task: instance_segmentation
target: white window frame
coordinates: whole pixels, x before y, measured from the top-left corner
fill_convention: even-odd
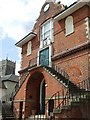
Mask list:
[[[68,16],[65,21],[65,24],[66,36],[69,35],[74,32],[74,28],[73,17],[72,16]]]
[[[88,22],[89,26],[88,24],[89,27],[88,30],[89,28],[88,32],[89,40],[90,38],[90,18],[89,16]]]
[[[51,19],[45,22],[45,23],[41,25],[40,32],[40,49],[45,47],[52,43],[53,41],[54,43],[53,32],[53,19]],[[45,26],[49,21],[50,23],[49,27],[51,27],[45,32],[44,29],[45,31]],[[45,33],[48,32],[50,31],[50,35],[46,38],[45,37]],[[41,30],[41,29],[43,29],[43,35]],[[41,38],[43,37],[43,39]],[[42,37],[41,36],[42,34]]]
[[[39,65],[39,60],[40,52],[45,49],[49,47],[49,66],[51,67],[52,66],[52,62],[51,58],[52,54],[52,44],[50,44],[50,45],[44,48],[39,50],[38,52],[37,63],[38,67]]]
[[[30,40],[27,45],[27,56],[30,55],[31,55],[32,49],[32,42]]]

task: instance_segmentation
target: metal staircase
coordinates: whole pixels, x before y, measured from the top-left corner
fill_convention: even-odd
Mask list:
[[[56,70],[52,67],[44,66],[44,69],[50,74],[58,80],[58,82],[59,82],[64,85],[64,86],[70,90],[70,92],[76,92],[74,91],[78,92],[76,91],[82,91],[83,90],[84,92],[85,89],[80,89],[80,87],[79,87],[72,82],[70,81],[68,76],[65,72],[65,71],[60,72]]]
[[[43,66],[44,69],[57,80],[67,88],[67,91],[62,90],[57,92],[53,94],[46,104],[45,107],[45,111],[48,111],[48,112],[45,113],[45,115],[41,115],[41,118],[40,116],[35,118],[34,116],[34,119],[37,120],[56,120],[58,117],[58,120],[62,120],[62,116],[60,119],[60,113],[61,115],[65,112],[62,111],[65,111],[65,110],[70,112],[71,111],[73,107],[79,106],[81,104],[85,104],[85,102],[89,102],[90,98],[90,78],[89,78],[81,83],[77,85],[76,86],[73,82],[72,83],[69,79],[66,73],[62,71],[59,72],[58,68],[56,71],[55,68],[46,66]],[[50,101],[53,100],[53,111],[51,110],[49,114],[49,102]],[[86,116],[80,118],[80,120],[84,120],[83,119],[89,120],[89,117],[88,116],[84,117]],[[71,116],[69,115],[67,115],[67,111],[66,114],[68,117],[67,120],[71,119],[72,117],[76,117],[74,116],[69,117]],[[77,118],[78,120],[78,117]]]
[[[53,66],[55,67],[43,66],[42,64],[43,69],[44,69],[53,77],[60,83],[64,85],[66,88],[66,90],[62,89],[61,91],[58,91],[52,95],[45,105],[45,113],[44,115],[40,114],[40,113],[39,111],[38,115],[32,116],[26,119],[29,120],[56,120],[58,117],[58,120],[61,120],[60,115],[62,115],[66,110],[66,115],[68,116],[70,115],[67,115],[67,111],[71,111],[74,106],[78,106],[82,103],[88,102],[90,99],[90,78],[89,78],[81,83],[77,85],[76,85],[72,82],[70,80],[67,74],[63,71],[59,69],[57,68],[59,67]],[[16,119],[12,111],[9,110],[13,110],[10,107],[13,105],[8,102],[6,102],[2,107],[3,111],[3,120],[14,120]],[[11,102],[13,99],[13,97],[18,91],[27,77],[29,73],[30,72],[25,72],[20,79],[21,79],[20,86],[16,89],[14,91],[11,95]],[[50,107],[50,101],[53,101],[53,105],[52,109],[48,108]],[[7,97],[3,100],[6,101],[7,101]],[[11,112],[6,112],[9,111],[10,111]],[[68,118],[67,120],[69,120]],[[81,118],[80,120],[82,120]],[[10,102],[10,99],[9,100]]]

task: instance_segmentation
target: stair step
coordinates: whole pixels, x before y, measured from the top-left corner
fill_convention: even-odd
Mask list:
[[[36,116],[32,115],[25,120],[34,120],[34,119],[38,120],[42,120],[46,119],[48,120],[49,116],[47,119],[46,116],[44,115],[34,115]]]
[[[76,92],[74,91],[79,91],[80,90],[79,87],[78,87],[73,83],[69,80],[63,75],[52,68],[47,66],[44,66],[44,69],[50,74],[63,84],[65,87],[69,87],[70,90]],[[85,90],[84,89],[84,91],[85,91]]]
[[[54,108],[53,113],[61,113],[61,109],[55,109]]]

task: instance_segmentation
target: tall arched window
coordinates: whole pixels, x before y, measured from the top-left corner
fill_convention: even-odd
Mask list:
[[[29,41],[27,45],[27,55],[30,55],[31,53],[31,44],[32,46],[31,41]]]
[[[74,29],[73,18],[74,17],[70,16],[68,18],[67,16],[65,23],[66,35],[68,35],[74,32]]]

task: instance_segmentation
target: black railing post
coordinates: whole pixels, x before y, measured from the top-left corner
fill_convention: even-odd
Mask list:
[[[20,101],[19,113],[19,120],[22,120],[22,113],[23,105],[23,101]]]

